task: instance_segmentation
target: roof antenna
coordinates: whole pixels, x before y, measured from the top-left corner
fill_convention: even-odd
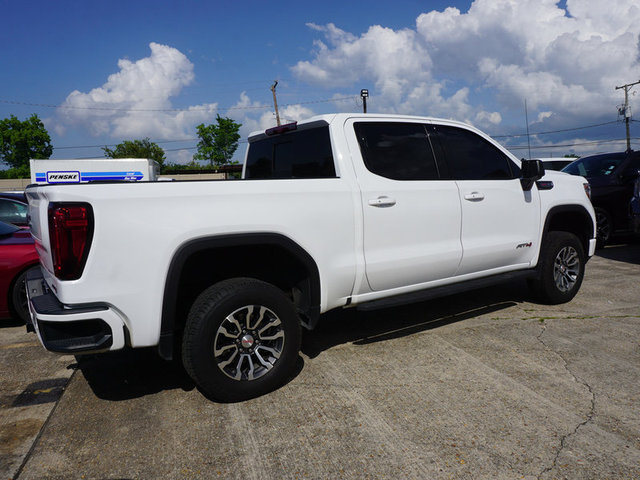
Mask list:
[[[531,159],[530,136],[529,133],[528,110],[527,112],[527,101],[525,97],[524,103],[525,109],[526,129],[527,133],[528,149],[528,158]]]

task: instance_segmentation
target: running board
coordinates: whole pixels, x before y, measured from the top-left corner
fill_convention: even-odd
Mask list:
[[[491,276],[423,290],[371,301],[359,304],[353,306],[361,311],[369,311],[400,306],[408,304],[420,302],[473,290],[492,286],[509,281],[531,278],[536,275],[536,270],[521,270],[523,271],[510,272]]]

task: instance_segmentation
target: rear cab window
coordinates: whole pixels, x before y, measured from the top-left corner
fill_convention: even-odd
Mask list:
[[[336,178],[336,173],[328,125],[325,123],[320,126],[305,127],[272,136],[260,135],[250,141],[245,168],[245,179],[278,179],[309,178]]]

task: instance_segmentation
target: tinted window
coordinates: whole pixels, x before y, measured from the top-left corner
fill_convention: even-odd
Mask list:
[[[27,220],[28,206],[24,204],[7,199],[0,199],[0,221],[21,225],[27,225]]]
[[[462,180],[490,180],[511,179],[518,176],[517,166],[500,150],[480,136],[470,131],[454,127],[437,125],[436,129],[450,167],[455,179]]]
[[[582,158],[575,161],[563,169],[564,172],[585,177],[604,177],[610,175],[625,159],[626,155],[623,153],[617,153],[615,154],[610,154],[587,157]]]
[[[432,180],[439,179],[438,170],[424,125],[412,123],[383,122],[365,123],[355,123],[355,130],[366,167],[371,172],[384,177],[396,180]]]
[[[310,178],[327,178],[336,176],[329,135],[328,127],[323,127],[297,131],[285,134],[260,139],[250,144],[248,154],[245,178],[259,179]]]
[[[635,152],[637,153],[631,155],[631,159],[628,166],[629,173],[634,173],[640,170],[640,153]]]

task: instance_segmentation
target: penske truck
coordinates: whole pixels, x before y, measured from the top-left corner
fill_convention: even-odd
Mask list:
[[[158,162],[148,159],[124,158],[120,159],[102,158],[92,158],[88,159],[30,159],[31,184],[40,184],[79,183],[110,181],[124,181],[128,182],[151,181],[157,180],[159,169]]]

